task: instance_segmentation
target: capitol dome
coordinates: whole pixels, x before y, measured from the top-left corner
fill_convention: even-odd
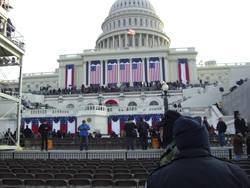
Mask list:
[[[107,17],[102,24],[101,28],[103,32],[98,38],[96,42],[96,49],[107,49],[111,48],[115,49],[119,48],[136,47],[147,47],[160,46],[164,45],[168,48],[171,42],[169,37],[163,32],[164,24],[158,16],[152,4],[147,0],[117,0],[111,7],[109,13]],[[135,30],[135,35],[127,35],[127,29],[131,29]]]
[[[155,15],[155,10],[151,3],[147,0],[117,0],[113,5],[110,10],[109,15],[110,15],[116,12],[117,11],[128,8],[128,7],[131,8],[141,9],[145,9],[149,11],[152,11]]]

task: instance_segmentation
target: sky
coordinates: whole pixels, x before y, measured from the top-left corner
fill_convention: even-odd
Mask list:
[[[93,1],[82,0],[9,0],[10,4],[13,8],[8,15],[17,31],[23,35],[26,46],[26,52],[23,62],[23,73],[46,72],[53,72],[58,66],[59,55],[82,53],[84,49],[94,49],[97,37],[102,34],[101,25],[107,16],[111,7],[116,0],[91,0]],[[249,8],[250,4],[250,0],[163,0],[150,0],[157,14],[164,23],[164,31],[171,39],[171,48],[194,47],[198,53],[197,58],[197,63],[211,60],[215,60],[220,63],[250,62],[249,43],[250,45],[250,28],[249,23],[250,13]],[[7,70],[5,73],[9,79],[16,76],[15,70]]]

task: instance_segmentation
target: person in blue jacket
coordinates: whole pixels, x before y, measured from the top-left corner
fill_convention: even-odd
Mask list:
[[[80,131],[80,135],[79,133],[80,139],[80,151],[84,150],[83,149],[83,144],[85,141],[86,148],[85,146],[85,151],[89,150],[88,149],[88,130],[90,130],[90,128],[88,124],[87,125],[85,120],[83,120],[81,125],[78,127],[78,131]]]

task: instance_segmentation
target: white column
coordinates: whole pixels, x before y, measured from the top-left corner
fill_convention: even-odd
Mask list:
[[[158,46],[160,46],[160,37],[158,35]]]
[[[169,60],[165,57],[164,56],[165,70],[165,80],[166,82],[170,82],[171,81],[170,78],[170,65]]]
[[[119,46],[117,47],[121,48],[122,47],[121,44],[121,35],[119,35]]]
[[[104,85],[103,84],[103,60],[100,60],[101,72],[101,81],[100,86]]]
[[[129,59],[130,63],[130,86],[133,86],[133,80],[132,77],[133,79],[132,74],[132,59]]]
[[[135,47],[135,35],[132,35],[132,46]]]
[[[118,81],[117,85],[120,86],[120,59],[117,59],[117,63],[118,69],[117,68],[118,72],[117,76],[118,74],[118,79],[117,83]]]
[[[105,48],[105,44],[104,40],[102,41],[103,45],[102,43],[102,48]]]
[[[125,34],[125,42],[124,46],[127,47],[128,42],[127,39],[127,37],[128,39],[127,34]]]
[[[88,79],[89,81],[88,86],[90,86],[91,82],[90,78],[91,79],[90,73],[91,75],[91,61],[89,61],[89,68],[88,73],[89,71],[88,75]]]
[[[145,82],[145,58],[142,58],[142,63],[143,77],[143,82]]]
[[[162,69],[163,71],[162,63],[162,59],[163,58],[159,57],[160,69],[160,81],[162,84],[163,78]]]
[[[152,35],[152,42],[153,44],[151,45],[155,46],[154,35]]]
[[[148,38],[149,38],[147,33],[146,36],[146,46],[148,46]]]
[[[147,58],[147,68],[148,80],[146,81],[150,82],[150,78],[149,69],[149,58]]]
[[[114,49],[115,47],[115,39],[113,35],[112,40],[112,45]]]
[[[107,38],[107,48],[109,48],[109,38]]]
[[[108,70],[107,72],[108,65],[107,64],[108,60],[105,60],[105,85],[103,86],[107,86],[108,82],[107,78],[108,78],[107,74]]]
[[[82,72],[85,73],[86,73],[86,61],[84,61],[82,67]],[[83,75],[82,85],[83,83],[86,87],[86,75]]]
[[[142,44],[142,36],[140,32],[139,39],[139,45],[141,48]]]

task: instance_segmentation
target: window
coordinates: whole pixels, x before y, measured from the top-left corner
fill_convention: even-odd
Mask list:
[[[116,26],[116,24],[114,20],[114,29]]]
[[[132,38],[129,38],[129,46],[132,46]]]
[[[150,26],[153,27],[153,24],[151,19],[150,22]]]
[[[130,106],[136,106],[138,105],[134,102],[131,102],[127,105]]]
[[[144,46],[144,39],[142,37],[142,41],[140,42],[142,42],[142,46]]]
[[[131,18],[129,18],[129,25],[131,25]]]
[[[148,26],[148,20],[146,18],[146,26]]]
[[[156,21],[155,23],[155,28],[157,28]]]
[[[206,76],[206,80],[209,80],[209,76]]]
[[[151,102],[150,102],[149,106],[158,106],[159,105],[158,102],[154,101],[153,101]]]
[[[123,26],[126,26],[126,19],[124,19],[123,22]]]
[[[111,22],[110,24],[110,30],[111,28]]]
[[[27,85],[27,88],[30,88],[30,85]]]
[[[144,25],[141,23],[143,23],[141,18],[140,21],[140,26]]]
[[[120,20],[118,20],[118,27],[120,27]]]
[[[69,104],[65,107],[68,108],[74,108],[76,107],[72,104]]]
[[[137,19],[136,18],[134,19],[135,25],[137,25]]]
[[[36,84],[36,88],[39,88],[39,86],[40,85]]]

